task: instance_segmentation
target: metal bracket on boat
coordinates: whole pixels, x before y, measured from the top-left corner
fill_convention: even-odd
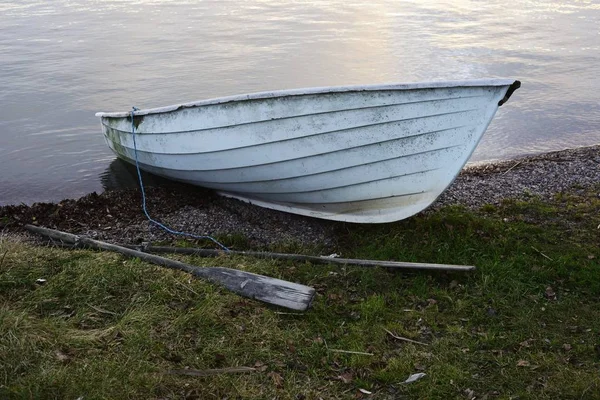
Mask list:
[[[521,82],[517,80],[511,84],[508,89],[504,97],[504,98],[499,101],[498,106],[501,106],[508,101],[511,96],[517,89],[521,87]]]

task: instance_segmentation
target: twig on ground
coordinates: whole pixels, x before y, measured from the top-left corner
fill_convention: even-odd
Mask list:
[[[303,313],[298,313],[288,312],[284,312],[274,311],[274,314],[283,315],[303,316],[306,315]]]
[[[332,352],[333,352],[349,354],[363,355],[370,356],[374,356],[374,354],[372,353],[360,352],[356,351],[352,351],[336,349],[327,349]]]
[[[190,287],[178,281],[176,281],[176,283],[192,293],[197,296],[200,296],[199,293],[198,293]]]
[[[430,344],[418,341],[403,337],[399,336],[384,328],[383,328],[387,333],[395,339],[408,342],[422,345],[427,346]]]
[[[536,248],[532,246],[531,247],[531,248],[547,259],[551,261],[555,261],[554,260]]]
[[[1,259],[0,260],[0,268],[2,267],[4,260],[9,251],[8,248],[3,254]]]
[[[100,313],[105,314],[111,315],[115,316],[118,315],[117,313],[97,307],[88,303],[87,305],[91,308]]]
[[[195,376],[199,377],[217,375],[221,374],[240,373],[251,372],[256,371],[256,368],[250,367],[228,367],[230,368],[210,369],[205,370],[187,369],[169,370],[166,372],[167,374],[178,375]]]
[[[502,174],[505,175],[514,168],[518,166],[518,165],[522,163],[522,161],[519,161],[511,167]]]
[[[584,399],[585,394],[594,386],[598,384],[598,380],[596,379],[584,390],[583,391],[581,395],[580,399]]]

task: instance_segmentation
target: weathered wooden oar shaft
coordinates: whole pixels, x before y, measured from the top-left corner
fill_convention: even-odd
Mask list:
[[[308,261],[313,263],[347,265],[353,265],[373,267],[380,267],[400,269],[413,269],[428,270],[451,271],[471,271],[475,269],[475,266],[471,266],[440,264],[388,261],[338,258],[330,257],[309,256],[307,255],[263,252],[245,251],[230,251],[226,253],[219,250],[192,248],[166,247],[161,246],[148,246],[137,248],[152,253],[174,253],[195,255],[211,257],[230,254],[231,255],[237,255],[248,256],[267,259],[278,259],[304,261]]]

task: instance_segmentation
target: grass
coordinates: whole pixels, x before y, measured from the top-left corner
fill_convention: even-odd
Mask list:
[[[600,398],[600,247],[600,197],[594,192],[558,195],[552,200],[507,201],[498,207],[489,205],[474,213],[454,206],[397,223],[373,226],[343,225],[337,235],[338,247],[344,257],[370,258],[477,265],[477,272],[466,274],[392,271],[378,268],[337,267],[242,258],[180,258],[196,265],[224,265],[311,285],[319,291],[312,310],[299,315],[243,299],[210,284],[179,273],[108,253],[39,247],[5,235],[0,242],[0,399],[124,399],[128,398],[181,399],[353,399],[358,398],[571,399]],[[256,367],[256,372],[195,377],[167,374],[169,370],[187,368],[203,370],[238,366]],[[427,375],[413,384],[403,384],[409,375],[423,371]],[[395,339],[387,332],[426,343],[422,345]],[[342,353],[337,350],[368,353],[373,355]]]

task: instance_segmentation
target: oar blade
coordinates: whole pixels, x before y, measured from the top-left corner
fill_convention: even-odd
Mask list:
[[[304,285],[243,271],[233,269],[218,267],[213,267],[209,269],[199,269],[193,272],[194,274],[219,284],[236,293],[245,297],[294,310],[303,311],[307,310],[310,306],[315,295],[315,289]]]

